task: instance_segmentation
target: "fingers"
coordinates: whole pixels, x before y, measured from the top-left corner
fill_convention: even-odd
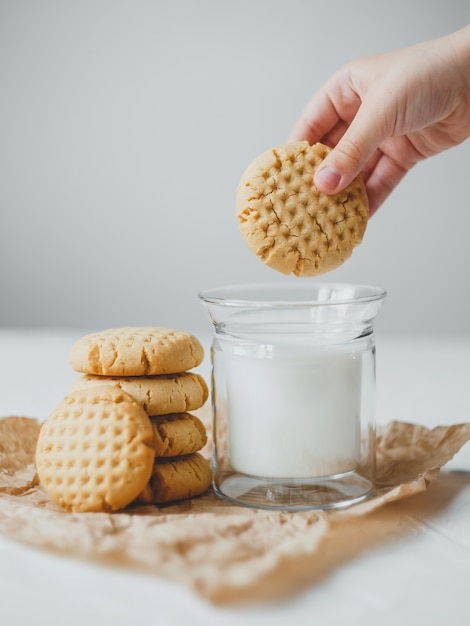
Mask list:
[[[337,115],[332,112],[325,117],[319,115],[314,117],[311,116],[306,108],[296,122],[289,135],[288,139],[288,143],[291,143],[306,140],[312,145],[317,142],[321,141],[331,128],[333,128],[338,121]]]
[[[347,88],[348,82],[347,77],[343,77],[342,71],[332,77],[310,100],[294,126],[287,141],[292,142],[306,140],[311,144],[318,142],[325,142],[325,138],[339,126],[345,128],[353,118],[360,105],[360,98],[351,89]]]
[[[382,155],[366,182],[366,188],[369,200],[369,216],[372,216],[383,203],[393,190],[403,178],[408,170],[404,168],[385,155]]]
[[[333,149],[316,172],[314,181],[316,186],[323,192],[329,194],[337,193],[346,187],[364,168],[387,135],[389,125],[383,113],[372,115],[369,104],[365,101],[360,107],[356,115]]]
[[[362,173],[363,178],[365,182],[369,200],[369,216],[373,215],[411,168],[418,162],[424,158],[414,147],[411,141],[406,137],[397,137],[388,139],[382,143],[381,148],[376,154],[380,155],[380,158],[373,157],[367,164]]]
[[[314,183],[319,190],[329,195],[341,192],[358,174],[362,174],[365,181],[370,203],[370,213],[373,214],[412,165],[402,158],[403,154],[393,156],[393,146],[389,157],[382,149],[393,136],[397,116],[396,103],[387,90],[378,88],[370,78],[370,61],[364,60],[361,64],[361,71],[356,72],[354,64],[347,66],[330,78],[320,91],[312,97],[294,126],[289,136],[289,142],[305,140],[312,144],[318,141],[330,146],[332,150],[315,173]]]
[[[366,100],[362,101],[360,92],[367,89],[359,88],[354,76],[353,65],[345,67],[330,78],[320,91],[314,95],[295,124],[289,136],[289,142],[307,140],[311,144],[319,141],[334,148],[315,175],[315,184],[323,193],[332,194],[341,191],[358,175],[386,135],[386,125],[382,116]]]

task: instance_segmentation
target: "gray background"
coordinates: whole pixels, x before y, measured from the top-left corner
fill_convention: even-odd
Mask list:
[[[202,289],[232,282],[302,280],[282,277],[253,257],[239,235],[234,210],[234,190],[245,167],[258,153],[285,141],[293,123],[311,95],[334,70],[355,57],[401,47],[455,30],[470,21],[469,0],[320,1],[309,0],[272,1],[126,1],[0,1],[0,326],[98,328],[123,325],[156,324],[191,330],[208,329],[208,321],[196,294]],[[468,245],[470,225],[469,179],[470,146],[470,142],[416,166],[369,224],[365,239],[349,261],[324,279],[376,284],[387,289],[390,295],[378,319],[381,328],[389,332],[468,332],[470,311]]]

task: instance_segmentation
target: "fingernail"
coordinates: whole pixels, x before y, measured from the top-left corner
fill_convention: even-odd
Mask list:
[[[321,188],[321,190],[333,192],[337,188],[339,184],[341,179],[341,175],[334,169],[327,165],[319,168],[315,174],[314,181],[317,187]]]

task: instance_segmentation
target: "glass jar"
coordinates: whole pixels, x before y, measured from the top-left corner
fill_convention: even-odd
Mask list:
[[[198,295],[207,310],[215,330],[211,351],[212,368],[211,391],[213,414],[213,486],[218,496],[238,504],[260,508],[293,510],[338,508],[361,501],[373,492],[375,477],[375,350],[373,322],[386,295],[383,289],[362,285],[301,282],[303,283],[235,285],[205,290]]]

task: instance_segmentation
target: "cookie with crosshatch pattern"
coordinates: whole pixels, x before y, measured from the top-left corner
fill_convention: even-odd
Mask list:
[[[118,388],[106,386],[76,391],[67,395],[41,426],[36,449],[36,466],[41,485],[52,500],[67,511],[80,512],[107,512],[122,509],[132,502],[145,487],[152,475],[155,457],[154,431],[147,413],[133,397]]]
[[[314,172],[331,150],[320,142],[311,146],[305,141],[275,147],[261,154],[248,166],[241,179],[236,191],[236,212],[239,222],[239,229],[250,250],[267,265],[280,272],[300,276],[314,276],[333,270],[350,257],[354,247],[361,243],[368,221],[368,198],[362,178],[358,176],[342,192],[332,195],[323,194],[313,185]]]
[[[203,360],[204,353],[202,345],[197,338],[187,332],[161,327],[123,327],[109,329],[87,334],[77,340],[72,347],[69,354],[70,363],[75,370],[87,374],[113,376],[146,376],[180,373],[198,366]]]

